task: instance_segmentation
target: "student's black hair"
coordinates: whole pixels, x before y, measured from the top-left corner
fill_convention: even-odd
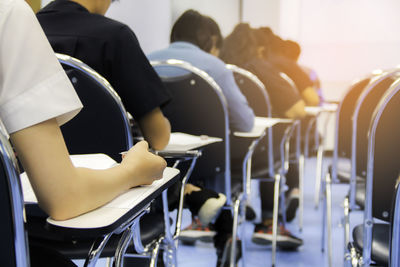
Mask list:
[[[301,48],[300,46],[297,42],[290,40],[285,40],[284,44],[285,56],[295,61],[297,61],[300,56],[301,52]]]
[[[236,25],[232,33],[227,36],[224,41],[223,46],[220,52],[220,57],[224,62],[236,65],[240,67],[244,67],[247,63],[258,56],[258,50],[257,52],[258,45],[253,33],[253,29],[249,25],[245,23],[241,23]]]
[[[221,48],[223,39],[218,25],[211,17],[205,16],[194,10],[187,10],[179,17],[173,26],[171,32],[170,41],[173,42],[182,41],[189,42],[197,46],[204,51],[209,52],[213,46],[214,42],[217,48]]]

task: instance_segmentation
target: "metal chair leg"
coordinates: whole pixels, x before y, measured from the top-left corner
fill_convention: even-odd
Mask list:
[[[157,266],[157,262],[159,253],[160,245],[161,242],[158,242],[156,243],[151,255],[149,267],[155,267]]]
[[[271,253],[272,259],[272,267],[274,267],[276,263],[276,258],[277,238],[278,217],[279,204],[280,186],[281,175],[278,173],[275,177],[274,192],[274,196],[273,217],[273,228],[272,235],[273,233],[272,246],[272,255]]]
[[[323,146],[321,143],[320,146],[318,148],[317,156],[316,169],[315,188],[314,201],[315,207],[317,210],[319,206],[320,196],[321,187],[322,171],[323,151]]]
[[[233,221],[232,240],[232,244],[230,254],[230,262],[229,266],[232,267],[236,266],[235,265],[236,245],[236,240],[238,231],[239,215],[239,210],[241,201],[239,196],[239,198],[234,202],[234,207],[233,213],[234,211]]]
[[[324,252],[325,250],[326,231],[326,212],[327,208],[326,189],[326,184],[325,180],[323,181],[322,182],[322,187],[324,191],[322,192],[323,200],[322,220],[322,226],[321,243],[321,252]]]
[[[115,253],[114,262],[114,267],[119,267],[123,266],[124,259],[124,255],[128,246],[130,241],[132,240],[133,230],[137,226],[136,222],[135,224],[125,230],[120,240]]]
[[[348,249],[348,247],[350,240],[350,234],[349,215],[349,201],[348,197],[345,197],[343,204],[344,210],[343,226],[344,228],[344,265],[345,267],[349,265],[349,261],[351,260],[350,253]]]
[[[299,158],[299,195],[300,193],[299,200],[299,231],[301,232],[303,228],[303,224],[304,208],[304,180],[305,162],[305,158],[303,154],[301,154]]]
[[[328,255],[328,267],[332,267],[332,207],[331,188],[331,180],[329,172],[326,176],[326,191],[327,211],[327,227]]]
[[[170,219],[168,205],[167,193],[167,189],[162,192],[162,199],[164,215],[165,231],[165,237],[163,241],[164,251],[164,263],[168,266],[173,267],[177,266],[177,261],[176,248],[174,240],[171,231]]]
[[[101,254],[102,250],[103,250],[112,234],[112,233],[109,234],[105,236],[101,237],[100,237],[94,242],[89,252],[88,256],[85,261],[84,266],[85,267],[93,267],[95,266],[97,261]]]

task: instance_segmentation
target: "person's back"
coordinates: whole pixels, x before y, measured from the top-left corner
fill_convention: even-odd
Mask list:
[[[234,79],[232,72],[226,68],[225,63],[215,56],[217,54],[222,41],[218,26],[211,18],[204,16],[193,10],[188,10],[177,21],[174,26],[171,33],[171,45],[166,49],[154,52],[148,55],[149,60],[159,60],[176,59],[185,61],[202,70],[209,74],[221,88],[227,100],[230,125],[231,130],[244,131],[250,131],[254,123],[254,115],[253,111],[249,106],[246,99],[237,86]],[[185,73],[172,67],[170,68],[159,68],[156,70],[160,75],[169,77],[182,75]]]
[[[170,100],[170,96],[146,58],[133,31],[126,25],[106,17],[102,14],[108,9],[110,1],[85,1],[94,5],[105,6],[104,10],[98,13],[89,10],[78,1],[64,0],[55,0],[38,12],[37,17],[45,33],[55,52],[69,55],[81,60],[107,79],[120,96],[125,107],[137,121],[146,140],[156,149],[162,149],[168,142],[170,129],[169,124],[162,115],[159,107],[163,106]]]
[[[221,59],[228,63],[233,64],[248,70],[258,77],[264,84],[269,95],[272,106],[272,111],[275,116],[291,118],[300,118],[305,116],[304,104],[299,94],[286,80],[281,77],[280,72],[275,66],[259,55],[266,51],[260,49],[256,38],[254,34],[254,30],[247,24],[242,23],[237,25],[229,36],[225,38],[223,47],[221,51]]]

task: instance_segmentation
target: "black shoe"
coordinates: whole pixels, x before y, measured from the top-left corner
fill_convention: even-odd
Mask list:
[[[256,214],[254,210],[251,206],[247,205],[246,204],[245,210],[246,214],[245,215],[247,221],[251,221],[255,220],[256,216]]]
[[[203,188],[202,190],[198,191],[194,191],[189,194],[185,196],[185,202],[191,211],[193,216],[197,216],[203,225],[207,225],[216,218],[219,213],[221,209],[226,203],[226,196],[221,193],[217,193],[211,190]]]
[[[277,234],[277,246],[284,250],[294,250],[303,244],[302,239],[298,238],[293,235],[282,225],[278,225]],[[252,241],[257,244],[264,245],[268,245],[272,244],[273,237],[272,232],[272,225],[266,226],[262,224],[257,224],[255,227],[254,232],[252,236]]]
[[[232,238],[229,238],[226,242],[224,247],[222,248],[217,248],[217,267],[229,267],[230,265],[230,254],[232,246]],[[242,245],[241,240],[236,240],[235,259],[235,265],[236,267],[238,262],[242,256],[242,251],[241,247]]]
[[[290,222],[295,218],[297,209],[298,209],[299,203],[299,191],[297,188],[293,188],[289,193],[287,198],[286,207],[286,219],[289,223]]]

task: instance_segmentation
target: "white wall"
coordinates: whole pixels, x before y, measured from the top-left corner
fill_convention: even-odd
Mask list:
[[[134,30],[145,53],[164,48],[169,44],[169,33],[171,25],[171,14],[170,1],[162,0],[119,0],[119,2],[113,2],[106,15],[107,16],[122,22],[128,25]]]
[[[239,0],[200,0],[196,1],[192,0],[171,0],[172,10],[172,23],[174,23],[179,16],[184,12],[189,9],[193,9],[203,14],[211,17],[217,22],[220,27],[223,36],[228,35],[233,29],[239,20]]]
[[[281,23],[280,32],[283,36],[293,38],[301,43],[303,51],[300,61],[314,68],[320,76],[325,94],[329,99],[339,99],[353,79],[361,77],[378,68],[388,68],[396,66],[400,61],[400,36],[398,32],[400,25],[400,17],[397,12],[400,8],[400,1],[396,0],[310,0],[305,1],[293,0],[281,0]],[[293,8],[297,5],[297,16],[293,14]],[[296,30],[295,24],[299,25]]]
[[[269,26],[274,32],[278,32],[280,29],[280,1],[262,0],[243,0],[243,22],[249,23],[252,27]]]

